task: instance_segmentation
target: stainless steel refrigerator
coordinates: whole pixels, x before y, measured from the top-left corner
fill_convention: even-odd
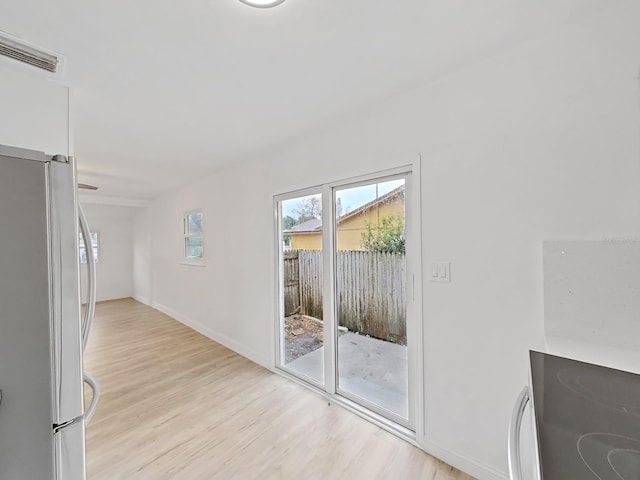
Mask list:
[[[85,416],[83,394],[83,378],[93,383],[91,377],[83,374],[82,353],[90,325],[89,316],[81,317],[78,240],[79,218],[75,164],[73,158],[4,146],[0,146],[0,475],[0,480],[79,480],[85,478]],[[93,313],[93,296],[89,301],[87,314]],[[94,412],[97,400],[96,395],[87,414]],[[95,293],[95,276],[89,290]],[[92,250],[88,238],[87,251]]]

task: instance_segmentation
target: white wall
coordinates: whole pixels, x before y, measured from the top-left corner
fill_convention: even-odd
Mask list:
[[[134,252],[132,269],[133,289],[132,296],[137,300],[143,303],[150,305],[152,300],[152,272],[150,263],[151,259],[151,236],[149,231],[151,223],[151,208],[139,208],[133,217],[132,234],[132,247]]]
[[[45,74],[41,74],[27,67],[22,67],[0,56],[0,144],[29,149],[43,151],[49,154],[72,154],[69,148],[69,91],[67,87],[53,81]]]
[[[97,287],[96,291],[97,301],[102,301],[133,296],[133,218],[138,212],[138,208],[118,206],[89,204],[84,203],[83,208],[89,225],[92,232],[97,232],[99,239],[99,260],[96,266]],[[81,271],[82,300],[86,302],[87,264],[82,264]]]
[[[506,476],[506,432],[513,401],[527,378],[527,348],[543,348],[542,239],[595,239],[640,234],[640,121],[639,116],[640,4],[625,0],[601,11],[598,16],[575,23],[445,78],[372,107],[315,135],[225,169],[154,201],[151,216],[151,279],[135,288],[152,293],[153,304],[263,365],[272,367],[274,267],[272,195],[407,163],[422,153],[422,242],[424,265],[437,261],[451,261],[451,284],[429,282],[424,270],[424,297],[426,432],[424,447],[481,479]],[[206,225],[206,269],[180,265],[182,211],[203,207]]]

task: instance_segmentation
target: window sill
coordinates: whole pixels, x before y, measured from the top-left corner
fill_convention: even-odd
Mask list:
[[[182,261],[181,260],[180,265],[184,266],[197,267],[204,267],[208,266],[203,262],[189,261]]]

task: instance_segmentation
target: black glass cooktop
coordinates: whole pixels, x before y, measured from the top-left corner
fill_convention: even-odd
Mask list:
[[[549,480],[640,480],[640,375],[532,351],[530,353],[533,397],[542,479]]]

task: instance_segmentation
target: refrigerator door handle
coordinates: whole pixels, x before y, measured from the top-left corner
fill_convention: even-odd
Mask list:
[[[96,280],[95,261],[90,231],[82,207],[78,204],[78,209],[80,228],[84,243],[87,260],[88,293],[87,306],[85,312],[84,321],[82,325],[82,349],[85,350],[88,340],[95,311],[96,293]]]
[[[100,396],[100,385],[92,375],[87,372],[84,372],[83,377],[85,383],[89,385],[92,390],[92,399],[90,404],[85,414],[85,424],[89,424],[97,408],[99,402]]]
[[[520,438],[522,422],[525,409],[529,400],[529,387],[525,386],[518,396],[513,409],[509,425],[507,452],[508,458],[509,480],[523,480],[520,445]]]
[[[84,352],[87,344],[95,312],[96,294],[96,281],[95,260],[90,230],[81,206],[78,205],[79,220],[81,233],[84,240],[85,248],[87,259],[88,283],[88,295],[87,304],[84,321],[82,325],[82,351]],[[89,424],[97,408],[100,398],[100,387],[98,382],[92,375],[87,372],[83,372],[83,380],[91,388],[93,393],[91,402],[85,414],[85,425]]]

